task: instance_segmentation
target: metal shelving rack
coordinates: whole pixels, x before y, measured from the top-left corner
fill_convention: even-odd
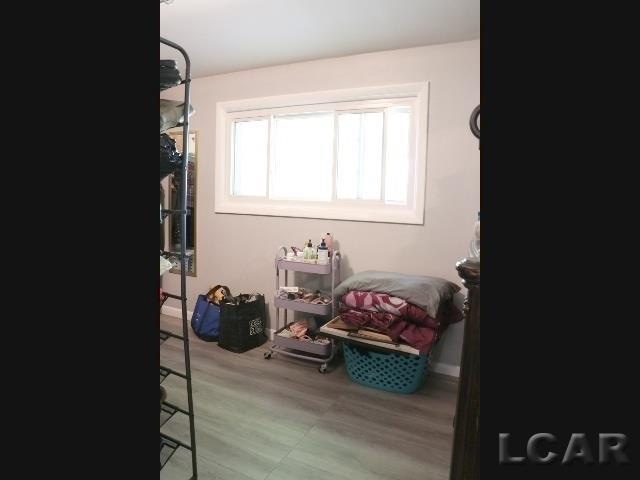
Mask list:
[[[179,187],[180,210],[163,210],[163,217],[170,215],[178,215],[180,220],[180,260],[181,264],[180,277],[180,295],[165,293],[166,297],[180,300],[181,304],[182,330],[182,336],[171,332],[160,330],[160,336],[161,342],[171,337],[183,341],[185,365],[185,374],[160,365],[161,384],[168,375],[176,375],[186,380],[188,407],[187,411],[175,405],[166,400],[162,402],[161,410],[169,415],[163,424],[175,414],[180,413],[187,415],[189,419],[190,437],[190,446],[160,431],[160,449],[170,448],[171,452],[164,462],[160,461],[160,470],[164,466],[176,450],[181,447],[191,451],[192,463],[192,473],[191,480],[198,480],[197,464],[192,385],[189,344],[189,337],[187,311],[186,264],[186,242],[187,188],[189,137],[189,117],[191,70],[190,58],[184,49],[176,43],[160,37],[160,43],[168,46],[178,51],[184,58],[186,66],[184,80],[180,83],[184,86],[183,137],[181,175],[181,180]]]

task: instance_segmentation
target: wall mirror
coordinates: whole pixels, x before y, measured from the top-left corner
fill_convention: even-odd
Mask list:
[[[188,173],[187,178],[187,203],[186,208],[187,212],[186,223],[186,274],[190,276],[196,276],[196,186],[197,164],[197,131],[189,131]],[[176,215],[169,215],[166,222],[165,239],[166,250],[177,255],[166,257],[173,265],[170,273],[180,274],[181,265],[179,255],[180,249],[180,217]],[[165,208],[179,211],[180,203],[178,192],[181,174],[177,173],[167,177],[162,183],[165,193]],[[181,127],[165,132],[176,141],[176,148],[179,152],[183,152],[183,132]]]

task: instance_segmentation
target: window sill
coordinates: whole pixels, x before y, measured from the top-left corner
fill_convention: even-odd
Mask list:
[[[241,201],[218,201],[215,207],[215,213],[266,216],[275,216],[299,218],[309,218],[356,221],[380,223],[389,223],[423,225],[425,217],[422,213],[410,208],[390,205],[379,205],[364,207],[342,207],[303,204],[289,205],[266,204],[261,202]]]

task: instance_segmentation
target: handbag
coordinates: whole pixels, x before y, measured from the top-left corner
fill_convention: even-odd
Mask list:
[[[197,337],[205,341],[212,342],[218,341],[220,330],[220,306],[209,302],[206,295],[199,295],[197,299],[191,320],[191,326]]]

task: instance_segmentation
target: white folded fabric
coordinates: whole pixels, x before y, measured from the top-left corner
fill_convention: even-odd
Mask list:
[[[172,268],[172,263],[168,261],[168,260],[161,256],[160,257],[160,277]]]

